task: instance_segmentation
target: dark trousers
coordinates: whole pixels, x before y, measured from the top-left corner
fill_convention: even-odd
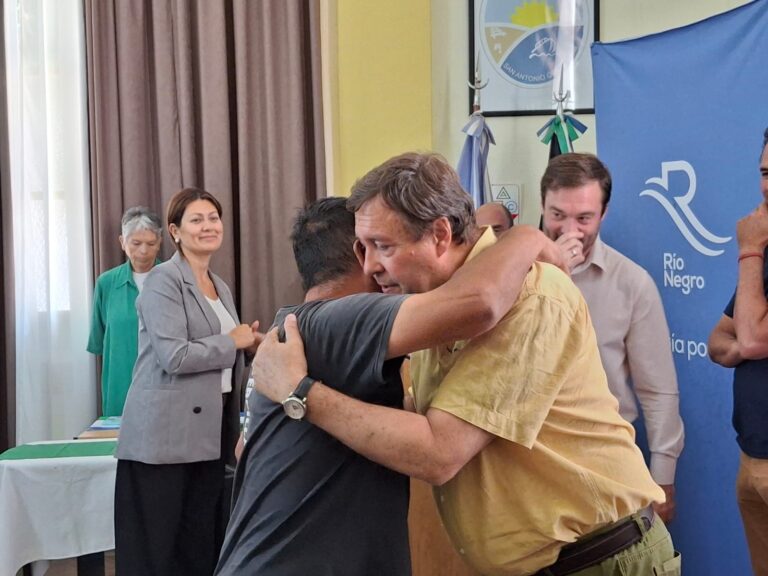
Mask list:
[[[222,513],[226,508],[224,497],[224,467],[221,460],[179,464],[152,465],[128,460],[118,460],[115,493],[115,552],[116,574],[120,576],[209,576],[213,573],[223,540],[225,521]]]

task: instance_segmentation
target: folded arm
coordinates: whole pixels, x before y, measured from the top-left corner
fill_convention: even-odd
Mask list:
[[[764,261],[762,256],[768,241],[768,208],[763,202],[756,210],[737,223],[737,235],[740,253],[738,283],[733,317],[735,333],[743,359],[760,359],[768,357],[768,303],[765,296],[763,274]]]
[[[736,333],[733,318],[723,314],[710,335],[708,342],[708,352],[711,360],[725,367],[730,368],[734,367],[740,363],[745,359],[741,353],[739,343],[736,337]]]
[[[739,264],[739,277],[733,319],[735,332],[741,355],[745,359],[761,359],[768,356],[768,304],[765,297],[763,277],[763,258],[752,257],[742,260]]]

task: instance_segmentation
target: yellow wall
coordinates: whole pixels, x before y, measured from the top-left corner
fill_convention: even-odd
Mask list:
[[[333,107],[333,161],[334,181],[328,194],[348,195],[351,184],[368,170],[393,155],[408,150],[426,150],[432,147],[431,27],[430,0],[338,0],[334,6],[336,25],[336,102]]]

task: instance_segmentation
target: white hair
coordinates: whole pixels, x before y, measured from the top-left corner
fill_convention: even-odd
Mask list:
[[[137,232],[143,230],[147,230],[156,234],[159,239],[162,235],[162,226],[160,218],[155,212],[144,206],[138,206],[127,209],[122,218],[121,223],[121,232],[124,239]]]

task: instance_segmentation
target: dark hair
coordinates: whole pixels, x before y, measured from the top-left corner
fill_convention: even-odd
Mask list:
[[[565,153],[551,159],[542,177],[540,186],[542,206],[548,191],[554,191],[564,188],[580,187],[592,181],[597,181],[602,191],[602,207],[603,213],[610,200],[612,185],[611,176],[606,166],[593,154],[577,153]]]
[[[508,221],[509,225],[510,228],[514,226],[514,218],[512,214],[505,204],[501,203],[499,204],[503,207],[503,211]]]
[[[515,218],[506,206],[505,204],[501,204],[501,207],[504,208],[504,214],[507,218],[507,222],[509,222],[509,227],[512,228],[515,224]]]
[[[197,200],[205,200],[211,202],[214,206],[219,216],[222,217],[222,208],[220,202],[210,193],[204,190],[196,188],[184,188],[176,193],[171,199],[168,204],[166,214],[167,225],[170,233],[170,227],[172,223],[178,227],[181,225],[182,219],[188,205]],[[176,242],[172,242],[175,248],[179,250],[182,249]]]
[[[458,175],[442,156],[431,153],[406,153],[390,159],[370,171],[353,185],[347,207],[355,213],[368,201],[379,195],[387,206],[403,217],[404,223],[415,239],[421,238],[436,219],[446,217],[450,223],[454,241],[459,244],[469,241],[475,228],[475,219],[472,199],[462,187]]]
[[[295,260],[302,279],[302,284],[305,291],[326,282],[334,280],[355,270],[359,265],[353,250],[353,244],[355,240],[355,217],[346,207],[346,198],[332,197],[317,200],[298,212],[292,229],[291,238]]]
[[[763,148],[764,150],[767,145],[768,147],[768,128],[766,128],[764,132],[763,139]]]

